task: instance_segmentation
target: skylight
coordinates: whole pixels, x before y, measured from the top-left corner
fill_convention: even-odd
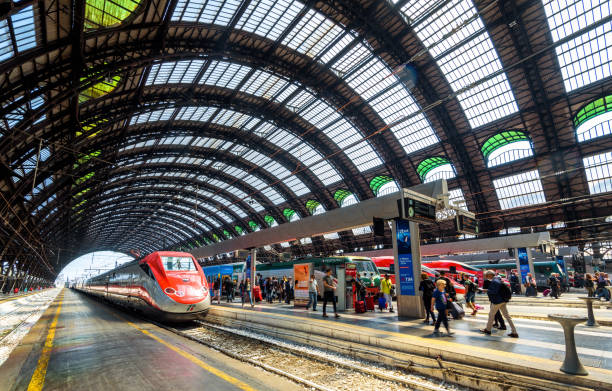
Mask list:
[[[242,15],[235,28],[250,32],[274,40],[278,39],[283,32],[304,6],[303,4],[297,1],[287,0],[252,0],[249,4],[246,10]]]
[[[606,135],[612,134],[612,95],[607,95],[588,104],[584,107],[575,115],[574,120],[578,142],[582,142]]]
[[[164,109],[147,112],[139,114],[133,116],[130,121],[130,125],[131,125],[149,122],[164,121],[170,120],[175,111],[174,107],[168,109]]]
[[[370,60],[357,69],[352,71],[346,78],[347,83],[369,103],[388,126],[396,121],[420,111],[420,107],[412,97],[402,82],[379,58],[372,56]],[[402,123],[391,127],[391,131],[403,147],[407,154],[417,151],[440,141],[424,114],[420,113]],[[343,57],[337,61],[342,62]]]
[[[131,15],[133,11],[135,11],[140,3],[140,0],[86,0],[84,29],[93,29],[115,25],[120,23]]]
[[[227,26],[231,20],[234,14],[242,2],[241,0],[179,0],[171,19],[173,21],[194,22]]]
[[[531,141],[525,132],[518,131],[503,131],[489,138],[482,146],[481,150],[489,168],[531,156],[533,156]]]
[[[612,49],[612,24],[608,22],[596,27],[594,27],[600,20],[612,14],[612,6],[609,0],[577,0],[571,1],[543,0],[544,9],[546,13],[553,41],[557,42],[575,33],[584,32],[577,37],[557,46],[556,52],[564,82],[566,91],[572,91],[612,76],[612,57],[609,53]]]
[[[424,183],[432,182],[441,179],[451,179],[455,177],[455,169],[448,158],[436,156],[424,160],[417,166],[417,172]]]
[[[449,201],[450,205],[456,206],[462,209],[467,210],[468,210],[466,201],[463,193],[460,187],[455,189],[453,189],[449,190]]]
[[[0,20],[0,61],[7,60],[15,55],[13,47],[14,43],[19,53],[36,46],[36,34],[33,7],[28,5],[18,12],[12,15],[7,19]],[[13,39],[11,32],[11,28],[9,25],[9,19],[12,26]]]
[[[184,60],[186,61],[169,62],[165,62],[153,64],[150,71],[147,79],[145,85],[160,84],[174,84],[183,83],[192,84],[205,63],[205,60]]]
[[[533,205],[546,202],[541,181],[537,170],[526,172],[497,179],[493,180],[493,184],[502,209],[509,209],[529,205]]]
[[[412,26],[423,43],[427,47],[455,92],[500,72],[503,68],[489,35],[471,0],[447,1],[441,7],[439,2],[432,2],[428,0],[410,0],[402,7],[402,11],[410,18]],[[472,128],[476,128],[518,111],[518,107],[505,73],[503,72],[489,80],[462,93],[457,98]]]
[[[603,153],[583,158],[583,162],[588,183],[590,194],[595,194],[612,191],[612,151]]]

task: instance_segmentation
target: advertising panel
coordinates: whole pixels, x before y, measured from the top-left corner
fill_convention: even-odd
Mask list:
[[[294,307],[304,307],[307,305],[309,298],[309,294],[308,294],[310,274],[311,264],[294,264]]]
[[[411,239],[410,228],[410,221],[398,219],[396,222],[396,242],[398,257],[398,264],[399,268],[396,280],[399,280],[400,294],[403,295],[415,296],[416,292],[415,285],[415,281],[413,273],[413,265]]]
[[[518,248],[517,251],[520,268],[520,270],[521,280],[523,284],[526,282],[527,275],[530,271],[529,267],[529,263],[527,249],[525,248]]]

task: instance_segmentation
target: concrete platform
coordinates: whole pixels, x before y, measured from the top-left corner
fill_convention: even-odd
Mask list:
[[[450,322],[455,335],[451,337],[435,338],[432,333],[434,327],[423,324],[421,320],[399,319],[395,314],[370,312],[365,314],[344,313],[340,319],[329,318],[323,319],[320,312],[310,312],[282,304],[259,304],[253,309],[248,308],[242,309],[239,304],[222,304],[213,306],[208,315],[232,320],[275,327],[287,334],[302,332],[308,335],[324,336],[391,352],[400,352],[432,358],[440,357],[446,361],[460,364],[473,365],[535,379],[545,379],[582,387],[612,390],[612,327],[589,328],[579,325],[576,329],[576,339],[581,360],[591,374],[586,377],[569,376],[559,371],[565,350],[563,332],[557,323],[520,319],[515,321],[521,338],[515,339],[506,336],[507,332],[496,331],[491,337],[481,334],[478,330],[486,325],[486,316],[467,317],[463,320]]]
[[[24,390],[30,388],[36,390],[164,390],[169,389],[192,390],[293,390],[302,388],[293,383],[227,356],[136,318],[115,308],[69,290],[64,289],[0,369],[0,390]]]

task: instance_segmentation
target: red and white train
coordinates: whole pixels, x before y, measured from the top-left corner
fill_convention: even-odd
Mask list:
[[[102,274],[91,278],[76,286],[76,289],[88,294],[102,298],[162,321],[184,321],[198,319],[204,317],[210,308],[211,300],[204,272],[193,256],[188,253],[164,251],[158,251],[150,254],[140,259],[129,262]]]

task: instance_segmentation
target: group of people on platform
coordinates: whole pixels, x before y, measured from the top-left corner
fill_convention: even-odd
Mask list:
[[[462,309],[457,308],[457,295],[454,286],[443,270],[435,280],[430,279],[426,273],[422,273],[420,286],[419,288],[422,293],[423,302],[426,312],[426,318],[423,323],[429,324],[431,318],[434,329],[434,334],[438,335],[440,326],[444,325],[448,336],[453,335],[449,327],[449,312],[454,314],[455,319],[461,319],[462,315]],[[486,327],[480,330],[483,334],[491,335],[492,326],[502,330],[507,330],[504,317],[511,329],[510,337],[518,338],[518,333],[507,309],[507,304],[512,295],[512,291],[495,272],[489,270],[484,273],[483,291],[487,293],[490,303],[489,315]],[[466,274],[462,273],[460,282],[465,288],[465,296],[466,306],[472,310],[471,316],[475,316],[478,310],[475,303],[475,296],[479,289],[476,281],[471,280]],[[437,316],[433,313],[435,308]]]
[[[584,278],[584,286],[586,289],[589,297],[596,297],[600,299],[603,297],[605,300],[610,301],[612,296],[610,291],[608,287],[612,287],[612,285],[607,273],[601,272],[596,272],[592,275],[587,273]]]
[[[289,304],[293,297],[294,292],[290,277],[285,276],[281,279],[274,277],[263,278],[260,274],[257,274],[255,286],[259,286],[259,293],[262,298],[256,298],[252,297],[251,284],[251,279],[247,278],[238,282],[229,277],[225,277],[222,282],[220,278],[215,279],[213,283],[213,299],[217,299],[218,304],[224,295],[228,303],[234,302],[237,290],[240,295],[242,306],[247,302],[253,307],[255,300],[266,300],[269,304],[276,300]]]

